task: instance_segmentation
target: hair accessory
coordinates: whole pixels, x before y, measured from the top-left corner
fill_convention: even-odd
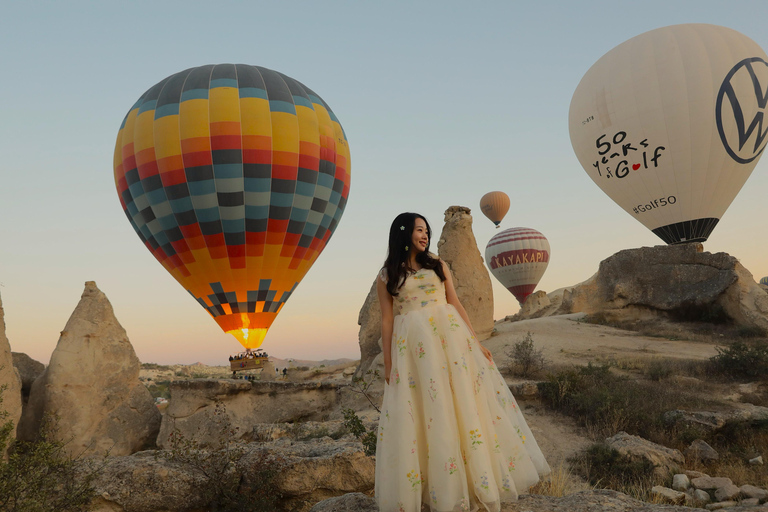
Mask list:
[[[410,246],[406,245],[404,250],[407,251],[409,250],[409,247]]]
[[[401,225],[400,228],[401,231],[404,231],[405,228],[404,225]]]

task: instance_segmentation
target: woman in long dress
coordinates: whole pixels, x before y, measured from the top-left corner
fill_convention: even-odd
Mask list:
[[[485,510],[495,512],[500,510],[500,503],[514,500],[548,472],[549,468],[514,399],[493,361],[491,353],[477,341],[469,319],[456,294],[448,266],[429,252],[431,231],[425,217],[412,213],[403,213],[396,217],[390,229],[388,257],[376,283],[382,316],[382,334],[386,381],[378,433],[375,486],[376,499],[382,512],[420,512],[423,506],[434,512]]]

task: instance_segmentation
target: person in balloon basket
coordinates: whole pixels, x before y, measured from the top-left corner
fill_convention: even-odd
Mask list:
[[[377,280],[377,291],[381,306],[385,388],[377,439],[375,486],[376,500],[382,512],[419,512],[423,507],[432,511],[499,511],[501,503],[515,499],[551,471],[516,402],[495,365],[491,353],[477,341],[469,319],[456,294],[448,265],[429,252],[431,230],[424,216],[404,212],[396,217],[390,229],[387,258]]]

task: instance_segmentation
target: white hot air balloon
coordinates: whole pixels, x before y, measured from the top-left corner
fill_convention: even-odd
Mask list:
[[[485,260],[488,267],[495,278],[513,294],[522,306],[526,299],[533,292],[544,273],[548,265],[550,257],[550,247],[548,241],[544,235],[535,229],[517,227],[505,230],[495,235],[488,243],[485,250]]]
[[[768,121],[763,117],[768,99],[768,55],[753,41],[735,30],[708,24],[685,24],[656,29],[637,36],[619,45],[600,58],[584,75],[572,98],[569,115],[569,128],[572,145],[581,164],[594,182],[628,213],[669,244],[706,240],[751,173],[768,141]]]

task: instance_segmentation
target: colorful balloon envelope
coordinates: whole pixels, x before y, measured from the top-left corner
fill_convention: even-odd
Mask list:
[[[192,68],[170,76],[149,89],[131,108],[120,127],[115,150],[114,175],[120,202],[130,222],[146,247],[222,328],[248,348],[259,347],[273,321],[328,242],[344,213],[350,186],[350,155],[345,133],[329,106],[314,92],[292,78],[266,68],[240,64],[221,64]]]
[[[522,306],[526,299],[533,292],[544,273],[550,260],[550,248],[549,243],[545,236],[535,229],[517,227],[504,230],[490,239],[485,250],[485,260],[488,267],[495,278],[513,294]]]
[[[591,179],[623,209],[669,244],[706,240],[753,170],[767,142],[768,126],[763,118],[768,96],[768,56],[754,41],[736,31],[715,25],[685,24],[656,29],[628,40],[601,57],[584,75],[572,98],[569,115],[569,128],[572,145],[579,161]]]
[[[481,212],[498,227],[500,223],[508,212],[510,205],[510,201],[509,197],[506,193],[499,191],[495,191],[485,194],[480,201]]]
[[[768,286],[768,276],[764,276],[766,277],[761,278],[759,282],[759,283],[763,285]]]

